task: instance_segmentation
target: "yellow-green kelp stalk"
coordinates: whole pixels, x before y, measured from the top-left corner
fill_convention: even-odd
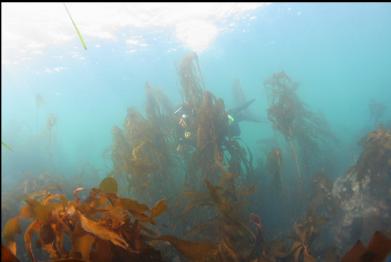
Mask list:
[[[2,146],[11,151],[12,151],[12,148],[7,144],[2,141],[1,144],[2,142]]]
[[[85,42],[81,34],[81,33],[72,17],[67,7],[64,2],[64,6],[69,17],[70,18],[78,36],[85,50],[87,50],[87,47]]]

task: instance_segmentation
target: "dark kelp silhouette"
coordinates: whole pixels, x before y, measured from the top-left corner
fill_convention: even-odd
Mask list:
[[[180,77],[180,81],[185,102],[189,103],[193,108],[197,108],[201,103],[204,89],[205,89],[202,77],[197,54],[193,52],[191,52],[183,58],[178,68],[178,72]]]
[[[36,117],[35,122],[36,122],[35,125],[36,131],[38,131],[39,112],[39,111],[43,106],[46,103],[44,98],[39,94],[36,94],[35,97],[35,102],[36,110],[35,115],[36,113],[35,119]]]
[[[312,253],[311,247],[315,238],[319,235],[320,226],[326,223],[326,220],[322,217],[318,216],[312,209],[309,209],[305,218],[301,221],[294,224],[294,231],[295,235],[290,251],[290,255],[293,261],[297,262],[304,261],[302,262],[313,261],[317,261]]]
[[[191,154],[187,162],[188,169],[187,174],[187,185],[198,191],[203,185],[203,180],[207,178],[213,181],[217,181],[220,173],[220,166],[228,166],[230,172],[241,174],[244,173],[251,175],[253,171],[252,162],[252,156],[250,151],[243,148],[239,141],[229,137],[229,127],[228,118],[224,102],[222,99],[217,98],[210,92],[205,89],[198,62],[198,57],[194,54],[190,54],[183,59],[179,68],[179,74],[185,101],[194,111],[194,119],[192,128],[193,138],[195,149]]]
[[[173,143],[175,139],[174,124],[174,119],[171,112],[172,108],[168,98],[161,92],[147,84],[145,88],[147,97],[146,108],[146,117],[136,110],[132,108],[128,108],[128,113],[125,119],[123,129],[116,127],[113,128],[113,145],[112,149],[113,169],[112,173],[117,177],[125,177],[129,185],[129,189],[139,197],[156,199],[157,198],[146,194],[153,192],[160,194],[165,190],[164,186],[168,187],[171,181],[169,173],[175,162],[173,155],[174,148]],[[152,190],[144,190],[149,187]]]
[[[282,184],[281,176],[282,170],[282,153],[280,149],[279,148],[275,148],[268,154],[267,163],[267,169],[270,174],[272,177],[271,186],[271,190],[275,192],[280,193],[281,192]]]
[[[351,169],[350,174],[356,173],[359,179],[363,179],[366,175],[370,175],[372,178],[372,182],[378,184],[382,183],[382,180],[387,178],[387,174],[391,174],[391,165],[390,161],[391,157],[391,131],[380,127],[380,128],[369,133],[366,137],[361,140],[361,144],[363,148],[363,151],[355,166]]]
[[[384,104],[374,100],[371,100],[368,106],[369,108],[370,117],[373,121],[376,128],[380,123],[380,122],[386,111],[386,107]]]
[[[219,171],[218,164],[223,162],[223,149],[222,149],[224,138],[227,133],[227,124],[223,101],[221,99],[217,99],[210,93],[206,91],[203,96],[203,99],[197,113],[196,124],[196,150],[193,154],[193,162],[190,166],[191,168],[189,171],[190,180],[196,185],[200,183],[203,179],[207,178],[215,180],[217,177]],[[197,173],[199,170],[200,174]]]
[[[307,170],[313,159],[313,155],[319,152],[322,142],[335,140],[334,136],[331,132],[325,119],[322,115],[310,111],[299,98],[296,92],[299,85],[291,79],[285,72],[274,73],[265,83],[265,87],[269,101],[268,118],[272,123],[274,128],[280,132],[285,138],[291,150],[296,166],[299,177],[302,177],[302,172]]]
[[[190,201],[185,211],[188,212],[192,209],[196,209],[205,206],[210,208],[215,211],[212,218],[205,222],[202,227],[198,226],[192,229],[192,234],[198,234],[206,230],[216,232],[213,236],[213,241],[217,248],[209,259],[215,259],[211,261],[239,261],[246,260],[253,252],[254,244],[258,242],[256,236],[249,228],[246,224],[242,222],[246,212],[243,208],[243,200],[237,200],[240,198],[233,195],[238,195],[232,181],[235,177],[233,174],[225,173],[218,186],[213,185],[210,181],[206,180],[204,182],[207,188],[207,192],[193,192],[187,195]]]

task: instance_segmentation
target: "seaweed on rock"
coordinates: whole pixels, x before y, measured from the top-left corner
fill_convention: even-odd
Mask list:
[[[60,259],[81,259],[85,261],[127,261],[131,259],[139,259],[147,261],[161,261],[160,253],[147,243],[147,239],[156,237],[156,235],[150,235],[153,230],[149,229],[148,225],[154,224],[157,217],[166,210],[165,200],[159,201],[151,208],[134,200],[120,197],[116,194],[116,183],[104,181],[102,181],[100,189],[92,189],[88,197],[82,201],[77,194],[83,189],[75,189],[74,194],[75,200],[68,200],[65,195],[49,193],[36,198],[30,197],[26,199],[26,204],[21,207],[19,214],[9,220],[4,228],[3,235],[7,246],[11,248],[13,255],[18,254],[15,241],[15,236],[21,233],[21,220],[27,220],[31,222],[24,231],[24,244],[31,261],[38,261],[40,254],[34,251],[33,240],[36,235],[40,244],[40,249],[46,252],[46,256],[53,261]],[[65,245],[66,237],[72,242],[70,248]],[[105,193],[108,188],[111,193]]]
[[[290,250],[293,261],[297,262],[301,261],[305,262],[316,261],[315,257],[312,254],[311,250],[311,246],[315,238],[319,232],[319,226],[325,222],[321,219],[323,218],[315,217],[312,214],[308,214],[306,218],[301,222],[294,225],[295,238],[293,242]]]
[[[358,175],[359,179],[363,179],[366,175],[370,175],[372,179],[372,182],[376,183],[376,185],[381,185],[388,176],[391,172],[391,130],[386,129],[382,128],[378,128],[378,129],[371,132],[364,138],[360,141],[363,148],[363,151],[355,166],[352,169],[350,173],[355,173]]]
[[[352,238],[360,238],[365,239],[369,238],[373,231],[390,228],[391,200],[390,190],[391,184],[391,130],[379,128],[378,129],[368,133],[368,135],[361,140],[362,150],[361,154],[357,161],[344,176],[338,178],[334,184],[333,189],[333,195],[339,203],[342,210],[342,215],[336,226],[336,241],[342,246],[346,245]]]
[[[332,194],[333,183],[329,177],[323,172],[319,172],[313,176],[311,185],[312,193],[310,197],[310,201],[308,207],[324,217],[329,219],[333,217],[336,213],[338,209],[338,204]]]
[[[225,173],[221,178],[219,185],[212,184],[208,179],[204,181],[207,191],[205,192],[188,192],[186,195],[191,199],[187,207],[186,212],[196,208],[198,209],[203,206],[209,207],[209,217],[207,220],[191,229],[186,235],[201,235],[205,232],[214,232],[211,239],[217,246],[218,250],[216,254],[215,261],[241,261],[249,257],[253,250],[256,240],[256,236],[243,221],[246,216],[243,207],[243,201],[242,197],[232,197],[238,194],[238,190],[234,185],[234,180],[237,176],[230,173]],[[211,238],[210,234],[203,237]]]

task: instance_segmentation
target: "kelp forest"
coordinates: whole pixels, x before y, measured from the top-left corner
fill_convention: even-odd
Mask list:
[[[239,80],[232,82],[232,91],[237,103],[235,108],[228,107],[226,101],[217,96],[204,78],[197,55],[191,52],[180,61],[177,70],[182,100],[179,105],[150,81],[145,84],[144,111],[130,105],[120,126],[112,126],[112,143],[109,154],[113,167],[103,180],[93,180],[93,186],[83,183],[83,179],[70,181],[49,172],[37,175],[27,174],[13,191],[2,192],[2,261],[90,261],[94,262],[149,261],[229,261],[270,262],[287,261],[300,262],[323,261],[386,261],[391,252],[391,128],[382,121],[387,106],[375,101],[369,102],[369,113],[373,122],[373,130],[359,138],[360,153],[353,165],[343,174],[334,174],[339,141],[324,115],[308,106],[300,95],[300,84],[287,71],[276,72],[260,83],[259,94],[266,94],[267,109],[264,113],[248,100]],[[241,121],[250,121],[259,126],[268,125],[273,131],[273,138],[259,136],[256,153],[242,138]],[[48,138],[49,152],[56,132],[57,117],[53,115],[47,119],[45,134]],[[36,96],[36,118],[40,117],[40,109],[44,103],[42,96]],[[85,167],[84,173],[94,174],[93,168]]]

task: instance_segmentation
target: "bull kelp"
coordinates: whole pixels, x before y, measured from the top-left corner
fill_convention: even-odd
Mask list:
[[[2,3],[2,31],[4,38],[2,65],[2,182],[1,200],[2,220],[2,261],[51,262],[69,261],[92,262],[152,261],[195,262],[236,262],[389,261],[391,257],[391,118],[390,104],[391,32],[387,27],[391,22],[391,4],[322,5],[280,3],[162,3],[99,3],[35,4],[25,3],[16,5]]]

